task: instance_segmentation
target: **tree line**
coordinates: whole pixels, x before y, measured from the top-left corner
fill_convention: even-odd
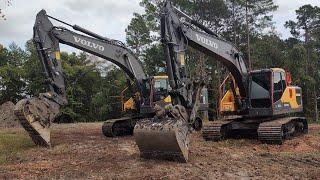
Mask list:
[[[171,0],[174,4],[200,22],[227,40],[238,46],[246,60],[249,69],[280,67],[290,71],[292,75],[294,84],[303,87],[304,112],[309,119],[314,121],[318,119],[318,108],[320,73],[319,65],[320,55],[320,8],[309,4],[299,7],[295,12],[297,16],[287,20],[284,26],[290,30],[291,36],[285,40],[281,38],[274,26],[273,13],[278,7],[273,0],[227,0],[195,1]],[[102,120],[119,117],[121,113],[121,100],[120,93],[126,86],[126,79],[122,71],[114,66],[103,66],[92,61],[92,57],[84,53],[64,53],[62,55],[63,68],[67,84],[67,93],[69,104],[63,108],[62,114],[75,121]],[[10,100],[16,102],[20,99],[37,95],[45,90],[44,81],[37,55],[33,44],[29,41],[23,49],[14,44],[8,47],[0,46],[0,103]],[[126,43],[143,63],[146,74],[152,76],[165,72],[165,65],[163,52],[159,37],[159,21],[161,2],[151,3],[147,0],[141,0],[140,5],[146,10],[141,14],[135,13],[130,23],[126,29]],[[217,116],[218,87],[228,73],[224,67],[213,59],[190,48],[188,52],[188,65],[191,72],[196,74],[195,67],[202,65],[210,79],[208,87],[209,91],[210,114],[211,120]]]

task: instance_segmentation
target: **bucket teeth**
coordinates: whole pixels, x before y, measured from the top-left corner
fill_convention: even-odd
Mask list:
[[[144,119],[137,122],[134,129],[134,135],[135,139],[140,151],[140,157],[148,159],[159,159],[186,162],[188,161],[188,155],[189,135],[188,124],[182,121],[171,118],[168,119],[157,121],[154,119]]]

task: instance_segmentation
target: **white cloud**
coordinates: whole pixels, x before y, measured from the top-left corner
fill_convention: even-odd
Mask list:
[[[47,13],[62,20],[66,21],[72,24],[77,24],[92,31],[105,36],[123,41],[125,40],[125,29],[129,23],[132,17],[134,12],[143,13],[143,8],[139,6],[140,0],[45,0],[12,0],[12,6],[4,9],[7,16],[7,21],[0,20],[0,44],[8,45],[13,41],[21,46],[32,37],[32,29],[36,14],[36,13],[42,9],[46,9]],[[295,19],[295,10],[305,4],[310,4],[320,6],[320,0],[275,0],[275,3],[279,5],[279,9],[274,14],[274,21],[276,21],[276,28],[283,38],[286,38],[290,36],[289,30],[284,28],[284,22],[291,19]],[[3,7],[3,0],[0,0],[0,7]],[[62,49],[68,49],[64,45]]]
[[[279,7],[277,11],[273,13],[273,19],[276,23],[275,25],[278,32],[284,39],[289,37],[290,35],[290,31],[284,27],[285,22],[289,20],[295,20],[296,16],[295,11],[296,10],[300,7],[306,4],[310,4],[314,6],[320,6],[320,1],[318,0],[274,0],[275,4],[277,4]]]
[[[5,9],[7,19],[6,21],[0,20],[0,44],[8,45],[13,41],[17,43],[18,45],[23,46],[26,41],[32,38],[32,29],[36,15],[41,9],[45,9],[49,15],[56,17],[71,24],[76,24],[88,29],[96,33],[107,37],[124,41],[125,39],[125,29],[130,22],[134,12],[143,13],[143,8],[139,6],[139,0],[49,0],[45,1],[37,0],[30,0],[26,1],[22,0],[13,0],[12,6]],[[61,24],[54,22],[56,26]]]

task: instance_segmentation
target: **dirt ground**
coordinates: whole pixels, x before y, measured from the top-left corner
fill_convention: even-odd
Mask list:
[[[154,160],[144,160],[139,157],[139,152],[133,137],[106,138],[101,134],[101,123],[57,125],[53,128],[52,136],[53,149],[45,149],[36,147],[32,142],[23,129],[0,129],[0,179],[14,179],[18,178],[31,179],[320,179],[320,125],[310,125],[310,133],[298,139],[288,140],[283,146],[262,144],[258,141],[253,139],[235,139],[218,142],[207,142],[202,139],[199,133],[193,133],[190,150],[190,159],[188,163],[182,163]]]
[[[15,106],[13,102],[8,101],[0,105],[0,128],[14,128],[21,127],[15,115],[14,114],[14,106]]]

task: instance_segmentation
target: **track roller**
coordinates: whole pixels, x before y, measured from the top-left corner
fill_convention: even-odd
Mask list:
[[[281,145],[287,139],[288,139],[304,134],[308,132],[308,124],[306,119],[305,118],[297,117],[289,117],[287,118],[283,118],[261,123],[257,131],[259,140],[262,142],[270,144],[277,144]]]
[[[202,134],[203,138],[207,141],[218,141],[227,138],[229,135],[230,128],[229,126],[231,125],[232,121],[223,120],[219,120],[219,121],[210,122],[210,123],[204,125],[202,130]]]
[[[124,118],[108,120],[102,124],[102,131],[105,136],[108,137],[113,137],[122,136],[133,135],[133,131],[136,120],[130,117],[126,117]]]

